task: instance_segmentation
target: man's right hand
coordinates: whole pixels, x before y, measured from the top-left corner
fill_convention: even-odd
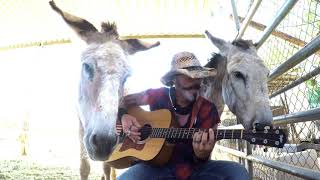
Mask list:
[[[128,114],[124,114],[121,119],[121,120],[123,131],[132,141],[136,143],[136,142],[140,140],[140,137],[141,133],[137,131],[141,128],[141,126],[136,119],[136,118]]]

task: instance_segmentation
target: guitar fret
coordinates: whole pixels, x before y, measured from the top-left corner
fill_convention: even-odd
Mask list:
[[[158,136],[159,131],[159,128],[155,128],[153,133],[154,137],[158,137],[159,135]]]
[[[175,130],[174,128],[171,128],[172,130],[170,138],[174,138],[174,134]]]
[[[162,128],[158,128],[157,132],[156,133],[157,137],[163,137],[163,133],[162,135],[163,132],[163,129]]]
[[[233,139],[234,128],[233,130],[232,128],[232,137],[231,138]]]
[[[183,138],[188,139],[188,132],[189,132],[187,128],[184,128],[184,135],[183,136],[187,135],[186,136],[186,137]]]
[[[192,136],[189,138],[192,138],[193,134],[194,134],[196,129],[194,128],[192,128],[192,133],[190,135]]]
[[[176,131],[175,138],[179,138],[179,129],[176,129]]]
[[[176,129],[172,129],[172,131],[171,138],[175,138],[176,136],[176,131],[177,133]]]
[[[165,138],[166,131],[165,133],[166,130],[162,128],[158,128],[160,129],[159,132],[160,136],[163,138]]]
[[[156,133],[156,136],[159,137],[161,137],[161,129],[159,127]]]
[[[157,133],[159,137],[160,137],[164,138],[165,136],[165,129],[161,128],[159,128],[158,133]]]
[[[157,128],[153,128],[152,133],[152,137],[157,137],[157,133],[158,129]]]
[[[163,129],[162,128],[158,128],[157,132],[157,136],[163,138]]]
[[[217,128],[216,133],[216,138],[214,139],[218,140],[218,136],[219,130]]]
[[[172,128],[171,127],[172,130],[170,138],[174,138],[174,130],[176,129]]]
[[[160,132],[161,134],[161,129],[159,128],[155,128],[155,137],[161,137]]]
[[[175,134],[176,130],[175,128],[172,128],[172,131],[171,138],[175,138]]]
[[[153,128],[151,133],[152,135],[152,137],[157,137],[157,129],[155,128]]]

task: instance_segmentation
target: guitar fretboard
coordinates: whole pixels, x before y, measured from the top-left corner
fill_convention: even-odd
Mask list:
[[[155,138],[177,139],[192,139],[194,133],[201,131],[205,131],[208,132],[208,130],[201,129],[195,128],[152,128],[152,131],[150,137]],[[219,129],[221,130],[214,130],[215,138],[216,140],[225,139],[242,139],[246,132],[242,130],[230,130],[222,129],[224,130]]]
[[[281,148],[283,147],[287,140],[285,130],[281,129],[266,129],[262,131],[256,131],[255,129],[251,130],[227,129],[218,129],[214,130],[215,140],[228,139],[244,139],[250,142],[250,144],[257,144],[264,145]],[[208,129],[190,128],[153,128],[149,125],[145,124],[139,131],[141,134],[141,139],[142,141],[148,138],[156,138],[175,139],[175,140],[182,139],[180,140],[192,139],[194,134],[200,131],[204,131],[208,132]],[[122,125],[116,126],[120,132],[121,142],[127,136],[122,130]]]

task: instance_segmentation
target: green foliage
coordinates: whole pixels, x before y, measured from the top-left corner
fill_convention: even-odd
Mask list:
[[[306,80],[307,91],[307,95],[308,101],[310,105],[310,108],[315,108],[320,107],[320,87],[319,83],[317,83],[316,79],[311,79],[307,81]]]

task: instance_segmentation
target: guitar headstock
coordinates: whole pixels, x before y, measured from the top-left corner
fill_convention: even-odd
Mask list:
[[[253,130],[245,131],[243,137],[243,139],[247,140],[250,144],[255,144],[269,146],[273,147],[282,148],[287,141],[287,134],[285,129],[266,129],[262,131],[258,131],[254,129]]]

